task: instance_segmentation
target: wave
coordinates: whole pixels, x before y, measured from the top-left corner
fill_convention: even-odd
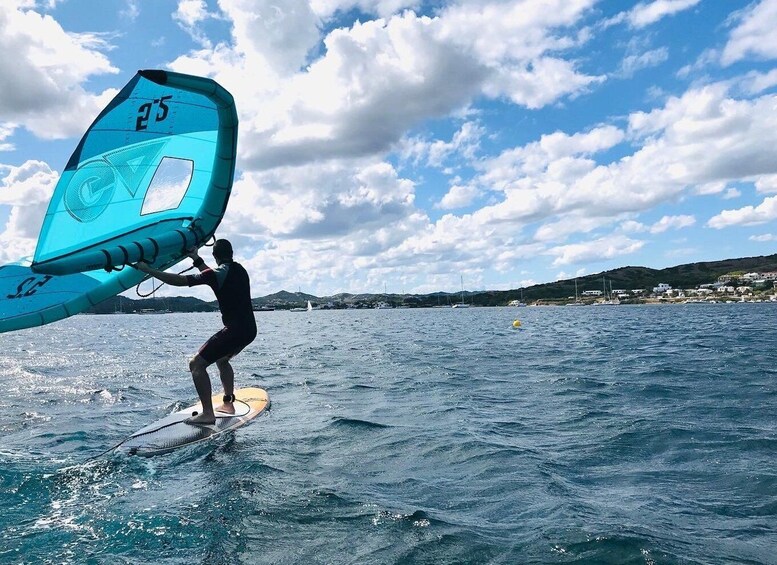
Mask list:
[[[367,420],[344,417],[334,417],[331,424],[338,427],[343,427],[357,429],[385,429],[392,428],[393,426]]]

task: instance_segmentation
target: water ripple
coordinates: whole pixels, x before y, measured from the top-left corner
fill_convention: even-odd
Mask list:
[[[773,345],[777,321],[774,304],[687,307],[521,308],[521,331],[511,328],[517,311],[503,308],[257,313],[260,337],[234,360],[238,385],[264,386],[271,393],[272,410],[236,434],[152,459],[112,456],[85,462],[151,421],[191,403],[194,395],[186,359],[218,324],[218,314],[79,316],[57,323],[57,331],[42,328],[0,335],[0,381],[6,393],[0,401],[0,562],[245,563],[773,563],[777,541],[777,478],[773,462],[777,441],[777,357]]]

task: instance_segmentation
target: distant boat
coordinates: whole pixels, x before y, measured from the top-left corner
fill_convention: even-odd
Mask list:
[[[610,293],[608,298],[606,280],[603,276],[603,283],[604,301],[596,302],[595,305],[620,305],[620,300],[616,298],[613,300],[612,293],[612,285],[610,281]]]
[[[523,290],[521,287],[520,292],[521,290],[521,296],[520,300],[513,300],[509,302],[508,306],[517,307],[523,307],[527,306],[525,302],[523,300]]]
[[[569,306],[584,306],[585,304],[584,302],[580,301],[578,291],[577,278],[575,278],[575,302],[570,304],[566,304]]]
[[[461,276],[461,302],[452,306],[452,308],[468,308],[470,305],[464,302],[464,293],[463,280],[463,276]]]
[[[306,310],[308,311],[312,311],[313,309],[313,307],[310,301],[308,299],[307,303],[307,307]]]
[[[115,307],[114,312],[116,314],[125,314],[123,307],[123,302],[121,298],[122,297],[118,297],[117,304]]]

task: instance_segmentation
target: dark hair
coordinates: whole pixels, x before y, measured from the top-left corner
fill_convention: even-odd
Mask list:
[[[231,260],[233,257],[233,251],[231,243],[225,239],[219,239],[215,241],[213,248],[213,255],[219,260]]]

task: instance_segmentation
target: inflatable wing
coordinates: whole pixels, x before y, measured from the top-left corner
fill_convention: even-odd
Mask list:
[[[94,121],[74,151],[54,191],[45,216],[32,263],[0,266],[0,332],[40,325],[73,315],[140,282],[146,275],[122,266],[142,260],[164,269],[184,258],[188,249],[203,245],[214,233],[225,212],[234,176],[238,120],[232,95],[212,79],[156,70],[139,71]]]

